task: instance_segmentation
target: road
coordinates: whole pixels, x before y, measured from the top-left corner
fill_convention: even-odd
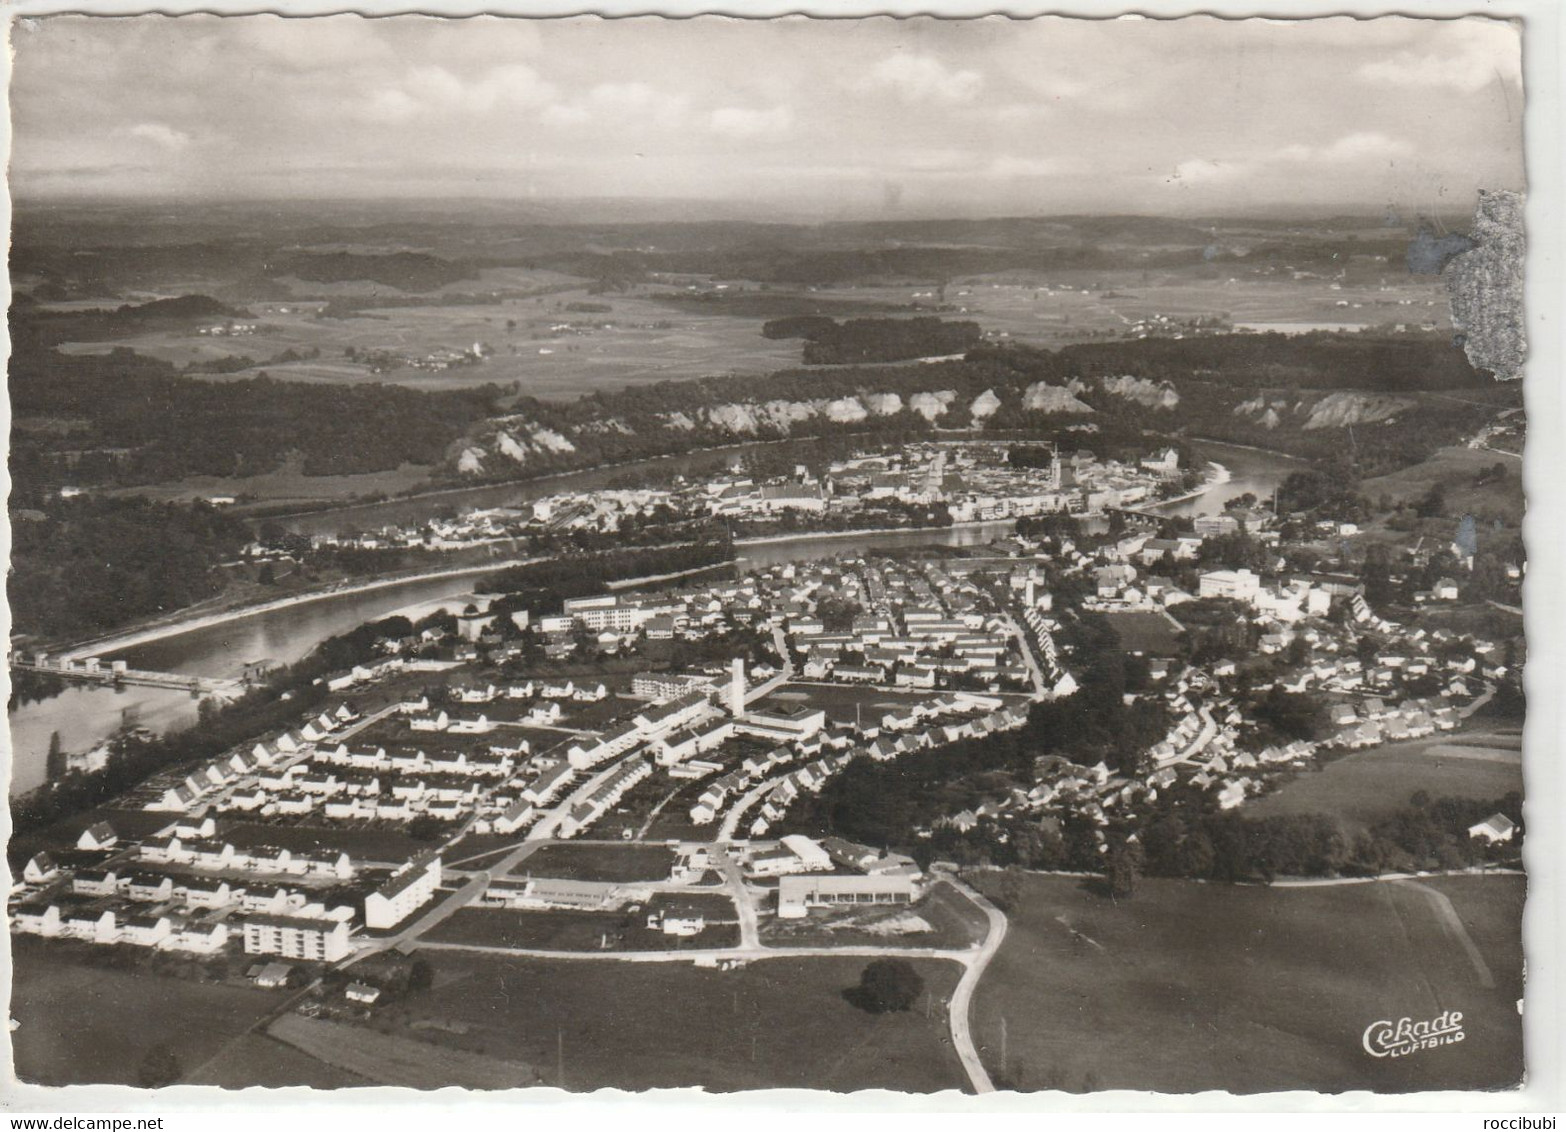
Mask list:
[[[655,963],[708,961],[745,963],[767,959],[843,957],[925,959],[955,962],[964,968],[949,1003],[949,1025],[953,1046],[975,1093],[995,1092],[995,1087],[972,1036],[971,1017],[973,995],[988,965],[998,951],[1007,933],[1007,918],[993,903],[956,877],[947,874],[938,881],[950,885],[983,911],[989,924],[985,939],[975,948],[925,948],[878,945],[817,946],[764,946],[760,941],[756,911],[735,858],[720,845],[713,848],[739,915],[741,943],[733,948],[630,951],[568,951],[516,948],[493,945],[420,941],[416,945],[419,949],[473,952],[522,958]],[[475,885],[487,883],[487,875],[482,873],[438,909],[398,936],[399,946],[404,937],[419,934],[463,905],[455,901]]]
[[[724,843],[731,842],[735,839],[740,818],[764,796],[776,787],[795,771],[792,771],[764,780],[748,791],[730,807],[725,816],[715,840]]]
[[[602,768],[573,790],[560,802],[534,823],[527,836],[530,841],[543,841],[553,838],[558,827],[574,807],[583,802],[605,781],[614,773],[633,760],[645,757],[645,750],[638,748],[623,758],[606,764]]]
[[[1047,698],[1048,692],[1044,675],[1031,646],[1022,628],[1009,612],[1002,615],[1011,632],[1016,638],[1025,664],[1028,669],[1035,688],[1035,698],[1041,700]]]
[[[727,845],[714,844],[711,851],[718,857],[717,863],[737,912],[741,931],[740,949],[760,949],[759,928],[756,909],[750,893],[745,884],[739,861]]]
[[[779,626],[773,625],[772,632],[774,646],[779,655],[782,668],[775,676],[761,684],[747,690],[745,696],[745,701],[747,705],[761,700],[775,691],[794,676],[794,667],[785,636]]]
[[[989,924],[989,930],[977,953],[969,956],[964,963],[965,969],[953,993],[949,1010],[953,1046],[962,1062],[974,1091],[981,1094],[995,1091],[995,1087],[983,1064],[972,1037],[970,1016],[973,996],[982,975],[1004,940],[1008,925],[1005,915],[989,900],[954,876],[948,875],[944,880],[984,911]]]
[[[519,863],[538,849],[542,843],[530,841],[517,846],[491,868],[470,874],[465,884],[393,935],[365,940],[366,946],[341,963],[345,967],[371,955],[396,948],[411,951],[417,948],[436,945],[419,941],[418,937],[431,930],[457,912],[475,902],[487,889],[494,878],[509,875]]]

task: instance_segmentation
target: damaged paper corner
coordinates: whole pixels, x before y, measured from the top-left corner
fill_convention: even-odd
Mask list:
[[[1480,192],[1470,236],[1471,248],[1452,258],[1446,272],[1452,320],[1469,361],[1475,368],[1490,371],[1498,381],[1521,378],[1526,350],[1524,328],[1524,272],[1526,240],[1523,222],[1524,198],[1512,190]]]

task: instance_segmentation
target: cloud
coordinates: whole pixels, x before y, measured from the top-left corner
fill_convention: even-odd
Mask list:
[[[544,110],[542,117],[547,124],[562,126],[576,126],[591,122],[615,124],[655,125],[669,127],[681,125],[687,116],[690,100],[687,95],[668,92],[645,82],[613,82],[598,84],[590,89],[585,96],[574,101],[555,103]]]
[[[886,58],[876,65],[858,85],[860,89],[887,89],[909,103],[932,103],[955,104],[973,102],[984,85],[984,76],[975,70],[953,70],[933,56],[921,54],[897,54]]]
[[[1054,176],[1064,171],[1067,163],[1059,159],[1049,158],[1022,158],[1004,155],[996,158],[989,164],[989,172],[996,177],[1039,177]]]
[[[361,108],[361,115],[375,121],[393,123],[404,122],[420,116],[459,114],[484,115],[500,109],[533,110],[548,106],[557,96],[556,88],[526,64],[512,63],[490,68],[470,77],[459,75],[443,66],[426,64],[410,68],[397,84],[377,89]]]
[[[1447,22],[1433,22],[1423,44],[1407,47],[1364,63],[1355,73],[1361,80],[1376,86],[1409,90],[1449,90],[1470,95],[1497,83],[1521,86],[1521,41],[1518,26],[1503,20],[1471,18]]]
[[[1492,83],[1507,81],[1519,83],[1518,53],[1513,39],[1511,51],[1491,51],[1475,46],[1457,53],[1442,54],[1401,51],[1385,58],[1364,64],[1357,71],[1358,78],[1376,85],[1408,89],[1448,89],[1472,95]]]
[[[158,122],[142,122],[132,126],[126,131],[131,137],[150,142],[170,152],[175,152],[185,149],[193,139],[189,134]]]
[[[1227,162],[1201,158],[1192,158],[1178,163],[1166,181],[1175,184],[1201,184],[1218,183],[1235,180],[1248,170],[1248,163],[1231,161]]]
[[[1221,160],[1205,158],[1191,158],[1177,164],[1171,174],[1163,179],[1167,185],[1210,185],[1234,183],[1249,178],[1264,179],[1281,175],[1298,176],[1297,166],[1330,167],[1340,169],[1357,164],[1379,163],[1391,159],[1411,156],[1416,148],[1406,141],[1375,132],[1354,132],[1322,145],[1291,144],[1248,159]]]
[[[1357,132],[1342,137],[1325,146],[1292,145],[1278,150],[1272,155],[1276,160],[1299,163],[1343,165],[1367,159],[1409,156],[1415,149],[1410,143],[1375,132]]]
[[[779,105],[769,110],[759,110],[735,107],[725,107],[714,110],[709,117],[708,126],[713,133],[738,138],[745,138],[785,133],[792,128],[794,121],[793,111],[788,105]]]

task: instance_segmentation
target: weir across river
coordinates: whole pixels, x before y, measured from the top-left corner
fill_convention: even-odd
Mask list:
[[[12,669],[48,674],[69,681],[102,685],[129,685],[188,690],[194,695],[237,695],[246,687],[241,680],[132,669],[117,661],[106,666],[91,658],[85,661],[55,661],[12,657]]]

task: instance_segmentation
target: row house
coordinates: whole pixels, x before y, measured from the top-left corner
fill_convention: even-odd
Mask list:
[[[563,763],[542,772],[523,787],[520,793],[523,799],[537,805],[541,805],[553,798],[573,778],[573,764]]]

